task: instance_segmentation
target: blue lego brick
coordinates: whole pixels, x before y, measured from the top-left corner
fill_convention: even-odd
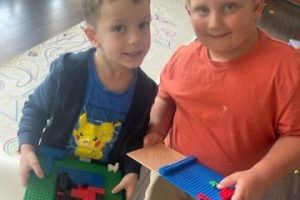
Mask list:
[[[67,172],[73,183],[74,183],[78,185],[87,185],[99,188],[104,188],[105,186],[105,177],[102,175],[97,174],[89,172],[78,170],[62,167],[58,169],[58,173]]]
[[[44,170],[45,175],[49,175],[51,173],[52,169],[52,167],[54,159],[51,157],[47,157],[45,163],[43,167],[43,172]]]
[[[43,166],[43,170],[46,175],[49,175],[51,172],[52,171],[52,167],[54,160],[63,159],[65,156],[65,151],[63,150],[53,148],[45,146],[41,146],[39,149],[38,154],[39,152],[39,156],[44,156],[46,158],[45,163]]]
[[[187,158],[179,161],[173,164],[162,167],[159,170],[160,175],[167,180],[188,194],[196,199],[215,200],[221,200],[220,190],[215,187],[216,183],[220,182],[223,178],[223,176],[214,171],[199,163],[195,157],[187,157]]]
[[[63,159],[65,156],[65,150],[58,149],[45,146],[40,146],[38,152],[40,156],[51,157],[53,157],[55,159]]]

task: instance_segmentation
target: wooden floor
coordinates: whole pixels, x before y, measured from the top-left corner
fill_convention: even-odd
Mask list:
[[[0,0],[0,48],[1,46],[0,55],[0,63],[17,55],[33,47],[67,29],[83,20],[78,0]]]

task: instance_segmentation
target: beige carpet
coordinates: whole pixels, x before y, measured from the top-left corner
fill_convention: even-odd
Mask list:
[[[74,52],[81,51],[89,48],[89,44],[86,40],[80,26],[83,24],[78,24],[70,29],[43,43],[4,63],[0,64],[0,161],[0,200],[18,200],[22,199],[23,190],[20,184],[18,174],[19,157],[17,154],[18,143],[16,137],[16,133],[21,114],[21,110],[24,102],[28,96],[43,79],[48,71],[49,64],[62,53],[71,51]],[[152,14],[153,18],[151,27],[152,31],[152,45],[150,51],[145,60],[142,67],[153,79],[158,80],[159,73],[165,63],[172,52],[181,44],[190,41],[193,37],[193,35],[189,20],[186,14],[182,0],[152,0]],[[140,184],[146,186],[147,183],[146,176],[142,175]],[[136,199],[142,199],[143,194],[143,190],[139,189],[138,196]],[[2,51],[10,47],[2,47]]]

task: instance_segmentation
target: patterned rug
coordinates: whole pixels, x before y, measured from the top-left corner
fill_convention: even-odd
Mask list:
[[[22,188],[20,184],[18,173],[19,161],[19,157],[17,152],[18,144],[16,137],[18,123],[22,114],[21,112],[24,102],[28,96],[44,78],[48,71],[49,64],[61,54],[65,52],[76,52],[85,50],[91,46],[85,37],[81,27],[85,24],[81,23],[68,30],[27,51],[20,55],[4,63],[0,64],[0,186],[0,199],[4,199],[17,200],[22,199]],[[181,44],[188,42],[193,38],[192,29],[187,15],[182,0],[152,0],[152,23],[151,27],[152,35],[152,43],[151,48],[142,66],[146,73],[155,80],[158,80],[160,71],[173,51]]]

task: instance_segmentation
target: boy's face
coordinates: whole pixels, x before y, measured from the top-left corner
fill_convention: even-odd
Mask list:
[[[224,61],[237,57],[249,50],[250,47],[256,42],[258,35],[256,27],[256,23],[260,16],[263,6],[263,0],[190,0],[187,4],[187,9],[191,19],[192,24],[198,39],[209,49],[210,55],[213,60]]]
[[[107,63],[113,66],[123,66],[129,68],[134,68],[140,65],[148,51],[151,43],[150,30],[150,23],[151,19],[150,8],[150,2],[147,0],[143,0],[136,3],[131,0],[114,0],[112,1],[104,0],[100,11],[100,15],[97,22],[97,26],[95,29],[95,41],[92,43],[99,48],[99,50],[104,57]]]

